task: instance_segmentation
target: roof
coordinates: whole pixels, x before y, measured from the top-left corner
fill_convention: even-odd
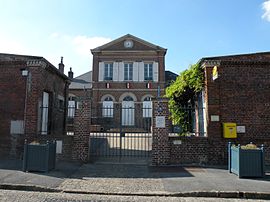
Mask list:
[[[39,60],[44,62],[48,65],[45,67],[47,67],[52,71],[60,76],[66,80],[70,79],[63,73],[59,71],[56,67],[43,57],[39,56],[25,55],[12,54],[4,53],[0,53],[0,61],[25,61],[25,62],[33,60]]]
[[[166,70],[165,73],[165,79],[166,87],[170,85],[173,81],[175,81],[178,75],[173,72]]]
[[[139,38],[134,36],[130,34],[127,34],[108,43],[93,49],[91,49],[92,54],[94,52],[98,52],[107,48],[119,42],[123,41],[127,39],[131,39],[147,46],[152,48],[153,49],[160,50],[165,52],[168,50],[157,45],[151,43]]]
[[[205,57],[199,60],[199,63],[203,63],[201,62],[208,60],[213,60],[230,61],[264,61],[269,61],[270,63],[270,52],[257,52],[255,53],[239,54],[231,55],[219,56],[209,57]]]
[[[87,72],[77,77],[73,78],[70,85],[69,84],[69,89],[88,89],[92,88],[92,71],[88,71],[90,72]]]

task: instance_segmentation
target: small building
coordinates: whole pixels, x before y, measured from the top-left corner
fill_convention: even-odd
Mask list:
[[[228,142],[244,145],[252,142],[257,145],[265,145],[265,156],[266,164],[270,164],[270,135],[269,131],[270,127],[270,93],[269,89],[270,83],[270,52],[263,52],[247,54],[210,57],[202,58],[199,62],[204,74],[204,88],[199,97],[199,106],[203,108],[197,121],[196,129],[200,129],[206,134],[202,137],[170,137],[171,152],[170,163],[194,163],[217,164],[226,164],[228,155],[227,150]],[[177,145],[173,144],[176,139],[181,139],[181,145]]]
[[[171,71],[167,70],[165,72],[165,81],[166,85],[165,86],[167,87],[171,85],[173,81],[174,82],[175,81],[178,75]]]
[[[240,140],[253,141],[257,143],[263,143],[265,140],[270,141],[270,135],[268,132],[270,125],[269,121],[270,117],[270,95],[269,91],[270,81],[270,52],[263,52],[261,53],[257,53],[249,54],[202,58],[200,63],[204,70],[205,80],[205,86],[203,95],[206,108],[207,108],[206,114],[207,132],[208,136],[224,139],[222,124],[225,123],[236,123],[238,127],[236,140]]]
[[[22,156],[24,140],[27,139],[28,141],[39,140],[61,139],[65,135],[66,129],[66,122],[68,91],[69,81],[68,77],[64,75],[63,57],[58,69],[43,57],[11,54],[6,54],[0,53],[0,93],[1,97],[0,102],[0,156],[8,157],[21,158]]]

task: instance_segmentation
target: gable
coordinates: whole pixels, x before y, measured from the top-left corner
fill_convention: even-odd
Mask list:
[[[92,52],[109,51],[159,51],[157,50],[166,52],[166,49],[148,42],[136,37],[129,34],[126,35],[110,42],[106,44],[91,50]],[[125,42],[127,41],[131,41],[132,43],[132,47],[125,47]]]

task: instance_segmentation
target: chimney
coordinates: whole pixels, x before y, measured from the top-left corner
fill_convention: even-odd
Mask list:
[[[59,71],[64,74],[64,70],[63,57],[61,57],[61,61],[58,66],[59,66]]]
[[[70,71],[68,73],[68,77],[71,79],[73,79],[74,74],[72,70],[72,67],[70,67]]]

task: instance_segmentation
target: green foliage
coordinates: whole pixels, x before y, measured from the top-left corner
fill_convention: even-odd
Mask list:
[[[195,64],[188,67],[190,68],[180,73],[175,82],[172,83],[166,90],[166,97],[169,98],[169,106],[171,113],[171,117],[173,121],[173,124],[181,126],[183,132],[187,132],[190,125],[191,124],[187,117],[188,117],[188,112],[186,109],[188,105],[190,103],[193,107],[194,105],[194,100],[196,93],[200,92],[202,90],[203,84],[203,72],[199,65],[200,64]]]

